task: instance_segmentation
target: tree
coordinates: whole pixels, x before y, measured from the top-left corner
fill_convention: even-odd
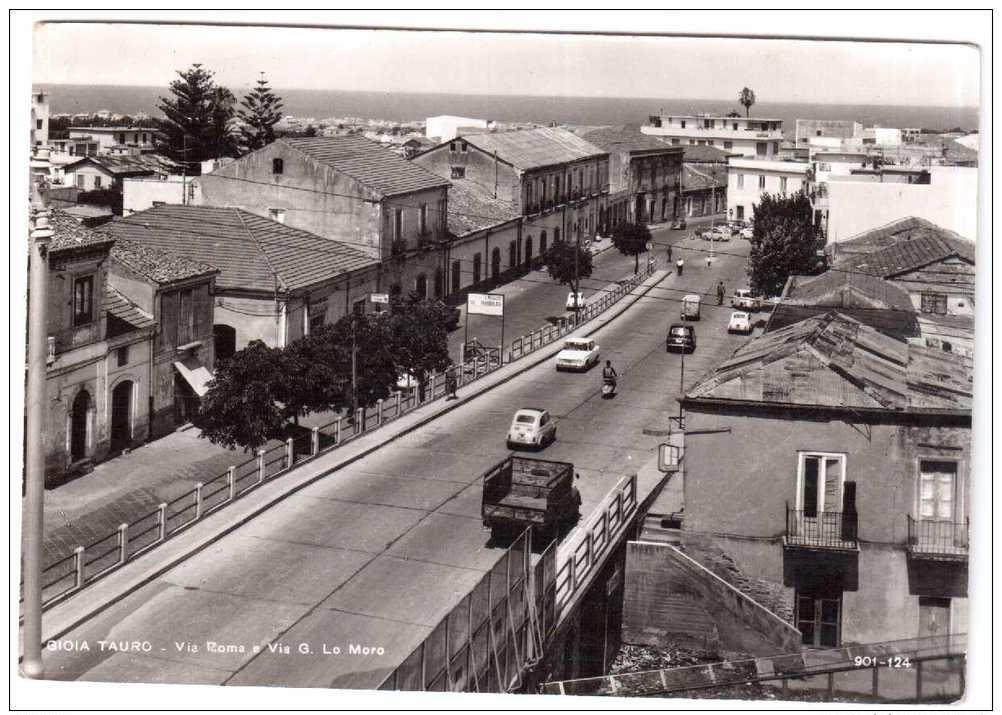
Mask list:
[[[730,110],[725,116],[729,118],[735,118],[740,117],[740,113],[735,110]]]
[[[756,101],[755,91],[747,87],[744,87],[739,94],[739,103],[746,109],[746,117],[748,117],[750,113],[750,107],[754,105]]]
[[[791,196],[763,193],[760,201],[754,208],[753,233],[748,267],[751,289],[761,295],[774,296],[780,294],[789,276],[796,274],[813,274],[823,269],[823,260],[819,258],[818,251],[824,248],[825,242],[813,224],[813,211],[810,200],[802,191]]]
[[[234,97],[228,89],[214,84],[214,73],[195,63],[190,69],[176,72],[180,77],[172,82],[169,87],[172,97],[161,97],[158,107],[166,116],[161,125],[167,136],[168,153],[176,160],[194,162],[235,153],[236,144],[232,128]]]
[[[649,243],[652,238],[649,230],[645,224],[629,223],[622,223],[613,230],[612,241],[622,255],[635,255],[635,275],[639,270],[639,254],[647,252]]]
[[[314,125],[310,124],[304,129],[304,137],[313,137],[317,136],[317,129]]]
[[[275,140],[274,126],[282,117],[281,111],[283,107],[281,99],[272,92],[262,72],[256,86],[241,102],[243,109],[238,110],[237,114],[244,123],[241,130],[243,148],[247,151],[254,151],[270,143]]]
[[[391,301],[388,319],[389,349],[400,371],[412,375],[417,382],[422,396],[429,374],[446,370],[452,363],[448,350],[448,332],[446,326],[450,319],[452,311],[440,301],[421,298],[413,293],[405,297],[394,296]]]
[[[564,241],[555,241],[548,249],[544,258],[550,277],[562,284],[569,286],[575,293],[579,292],[579,279],[591,277],[593,268],[593,257],[591,253],[576,242]]]

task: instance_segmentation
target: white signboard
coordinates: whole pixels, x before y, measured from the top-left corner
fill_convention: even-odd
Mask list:
[[[389,294],[384,294],[374,293],[370,295],[370,299],[372,303],[376,303],[389,304]]]
[[[484,294],[470,293],[467,297],[467,314],[476,314],[498,316],[503,316],[504,308],[504,296],[501,294]]]

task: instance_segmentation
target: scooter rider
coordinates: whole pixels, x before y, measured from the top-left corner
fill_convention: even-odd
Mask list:
[[[604,383],[611,385],[615,390],[618,374],[612,365],[610,360],[607,360],[602,374]]]

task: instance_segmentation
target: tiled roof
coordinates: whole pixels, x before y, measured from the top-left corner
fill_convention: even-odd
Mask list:
[[[607,152],[620,151],[636,152],[659,151],[681,151],[683,147],[674,147],[670,144],[666,144],[649,135],[644,134],[637,128],[624,125],[620,126],[608,126],[596,128],[581,134],[582,138],[597,147]]]
[[[519,218],[520,214],[507,203],[491,196],[483,189],[467,179],[453,180],[449,192],[447,224],[449,232],[455,236],[462,236]]]
[[[713,188],[721,188],[727,186],[727,174],[726,165],[712,166],[703,166],[697,168],[688,164],[683,164],[682,183],[682,191],[707,190]]]
[[[115,241],[112,237],[83,226],[79,220],[58,209],[51,209],[49,217],[49,223],[54,232],[49,248],[50,253],[78,248],[106,245],[110,246]]]
[[[284,138],[278,140],[303,153],[315,160],[355,179],[379,195],[389,196],[448,186],[448,181],[390,151],[380,144],[358,136],[345,135],[332,137]]]
[[[975,260],[974,243],[921,218],[908,217],[882,227],[860,234],[853,238],[829,246],[827,250],[834,255],[834,267],[844,270],[852,270],[886,278],[908,272],[952,256],[957,256],[973,264]]]
[[[768,333],[745,344],[688,392],[687,397],[774,404],[842,408],[864,408],[893,411],[919,411],[928,409],[969,411],[971,407],[973,374],[971,361],[959,355],[908,343],[904,340],[889,336],[838,312],[829,312]]]
[[[585,158],[601,156],[608,153],[565,129],[545,127],[541,128],[495,133],[464,134],[461,139],[489,154],[496,152],[499,158],[522,170],[526,170],[577,161]]]
[[[726,163],[729,156],[738,156],[738,154],[721,149],[714,146],[704,145],[684,145],[683,161],[697,163]]]
[[[83,157],[65,166],[63,170],[70,170],[78,164],[86,162],[94,163],[114,175],[131,175],[157,173],[162,174],[181,173],[181,166],[172,161],[168,158],[157,154],[146,154],[133,156],[95,155]]]
[[[221,271],[215,284],[221,289],[276,290],[294,291],[341,274],[378,263],[356,248],[234,208],[195,206],[165,205],[146,210],[104,225],[101,230],[111,235],[128,239],[216,267]]]
[[[112,249],[111,254],[113,258],[145,277],[161,285],[209,274],[218,273],[218,269],[207,263],[191,259],[176,252],[165,251],[145,243],[124,238],[119,238]]]
[[[137,329],[149,328],[155,325],[155,321],[152,315],[148,314],[111,285],[107,285],[103,306],[105,311],[126,322]]]

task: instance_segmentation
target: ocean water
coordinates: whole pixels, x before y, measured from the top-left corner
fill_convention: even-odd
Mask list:
[[[734,109],[744,113],[734,100],[701,100],[670,98],[567,97],[398,93],[326,90],[276,89],[276,93],[283,98],[285,114],[318,119],[349,116],[398,121],[419,120],[443,114],[486,118],[504,122],[553,122],[580,125],[641,124],[662,109],[667,113],[727,112]],[[867,126],[917,127],[935,129],[961,128],[970,130],[978,128],[978,109],[974,107],[948,107],[784,103],[762,101],[752,106],[752,116],[783,119],[785,133],[793,134],[796,119],[841,119],[858,121]],[[123,114],[142,112],[158,116],[157,98],[167,93],[166,87],[97,85],[40,85],[50,93],[50,111],[54,113],[94,112],[104,109]]]

